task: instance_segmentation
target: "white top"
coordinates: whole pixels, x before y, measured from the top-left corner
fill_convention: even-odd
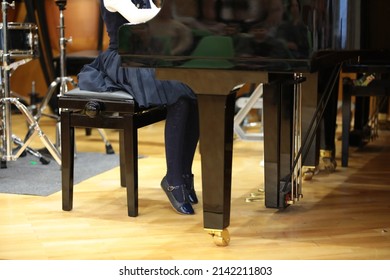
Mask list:
[[[107,10],[111,12],[118,12],[126,19],[132,24],[137,24],[145,22],[151,19],[157,15],[160,10],[152,1],[150,1],[151,7],[150,9],[139,9],[135,6],[131,0],[104,0],[104,5]]]

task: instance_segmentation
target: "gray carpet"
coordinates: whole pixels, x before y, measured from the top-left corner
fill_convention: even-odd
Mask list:
[[[14,161],[7,161],[7,168],[0,169],[0,193],[21,194],[28,195],[47,196],[61,190],[61,172],[60,167],[53,159],[49,164],[44,165],[35,157],[29,154],[25,157],[21,157]],[[75,184],[113,168],[119,166],[119,154],[87,153],[78,153],[75,159],[74,178],[74,184]]]

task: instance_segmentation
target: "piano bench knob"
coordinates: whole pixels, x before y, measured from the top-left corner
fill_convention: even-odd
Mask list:
[[[103,108],[103,107],[99,102],[95,101],[89,101],[85,106],[85,114],[91,118],[94,118],[99,115]]]

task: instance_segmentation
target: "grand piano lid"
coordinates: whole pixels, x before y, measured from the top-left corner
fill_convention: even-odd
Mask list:
[[[119,50],[124,65],[142,67],[170,67],[216,69],[239,69],[290,72],[306,71],[315,71],[319,61],[333,63],[348,56],[339,55],[344,51],[359,49],[360,16],[360,0],[169,0],[156,0],[156,5],[161,5],[161,9],[157,16],[146,23],[138,24],[125,24],[119,30]]]

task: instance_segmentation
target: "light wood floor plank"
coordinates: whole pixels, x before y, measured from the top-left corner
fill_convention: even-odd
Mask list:
[[[350,166],[346,168],[338,166],[335,173],[330,174],[322,172],[303,184],[304,197],[298,202],[283,211],[265,208],[262,201],[250,203],[246,202],[246,197],[262,188],[263,174],[261,165],[262,155],[262,143],[236,140],[234,144],[231,220],[229,231],[232,239],[228,247],[216,247],[210,236],[203,230],[202,201],[195,206],[196,216],[184,216],[174,213],[159,185],[161,179],[165,172],[165,163],[163,139],[163,122],[140,130],[140,153],[146,157],[139,161],[139,216],[133,219],[127,216],[125,190],[119,186],[119,167],[113,169],[86,180],[75,186],[73,212],[61,211],[61,192],[45,197],[22,195],[0,194],[0,259],[115,259],[190,259],[197,260],[224,259],[229,260],[274,259],[390,259],[390,163],[390,132],[380,130],[380,137],[360,150],[351,147]],[[77,130],[77,151],[95,151],[104,152],[104,145],[96,131],[90,136],[85,136],[83,130]],[[201,198],[200,157],[197,153],[194,164],[195,184]],[[53,121],[43,119],[40,124],[44,132],[53,140],[55,131]],[[25,125],[23,118],[16,116],[12,126],[16,134],[24,135]],[[118,152],[117,131],[108,131],[109,138]],[[43,147],[38,137],[31,146]]]

